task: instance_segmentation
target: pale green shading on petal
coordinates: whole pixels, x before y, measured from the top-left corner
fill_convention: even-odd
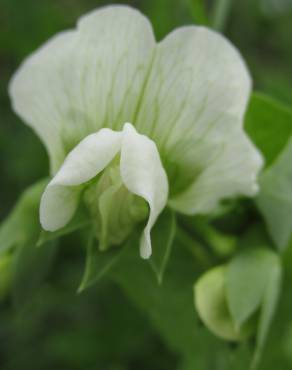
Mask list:
[[[243,132],[236,130],[234,134],[228,137],[229,142],[222,144],[221,152],[217,156],[210,165],[206,167],[192,184],[183,192],[174,198],[170,199],[169,204],[175,209],[185,214],[207,213],[212,211],[219,205],[220,201],[230,197],[241,196],[239,195],[253,196],[258,192],[257,175],[262,167],[263,160],[260,154],[253,146],[248,138],[244,136]]]
[[[121,133],[115,132],[109,129],[101,129],[99,132],[89,135],[78,144],[68,155],[59,171],[46,188],[41,200],[40,209],[40,218],[42,226],[45,230],[54,231],[63,227],[68,223],[73,216],[77,208],[82,185],[94,177],[104,169],[113,159],[120,149],[121,141]]]
[[[52,171],[56,172],[66,155],[81,139],[103,127],[121,129],[123,124],[134,116],[140,100],[140,96],[152,57],[155,41],[150,23],[141,13],[127,6],[110,6],[92,12],[80,19],[77,30],[68,31],[55,36],[28,58],[24,62],[14,76],[10,84],[10,95],[14,109],[24,121],[34,129],[46,146],[50,156]]]
[[[167,139],[167,147],[185,136],[186,131],[191,135],[201,136],[207,132],[220,135],[220,130],[225,128],[222,116],[231,114],[241,119],[245,111],[251,88],[251,83],[248,71],[239,53],[225,37],[204,27],[189,26],[180,28],[172,32],[157,45],[155,56],[137,119],[136,126],[150,132],[152,128],[154,137]],[[238,120],[226,123],[230,128],[230,125],[242,126],[242,121]],[[222,126],[218,125],[220,119]]]
[[[150,210],[148,221],[142,236],[140,246],[140,253],[143,258],[149,258],[151,254],[151,244],[150,231],[157,218],[167,203],[168,191],[168,183],[167,176],[161,162],[158,150],[154,142],[144,135],[139,135],[131,124],[125,124],[124,129],[124,135],[121,152],[121,177],[126,187],[133,193],[143,198],[148,202]]]
[[[123,234],[120,241],[119,237],[113,242],[108,238],[112,238],[111,226],[112,227],[117,230],[117,225],[114,224],[112,216],[117,215],[120,207],[120,204],[117,204],[117,200],[121,200],[124,201],[126,195],[122,193],[121,198],[119,195],[124,189],[122,184],[115,184],[108,187],[100,196],[98,200],[99,206],[99,210],[101,221],[101,227],[99,248],[102,250],[106,250],[111,244],[119,244],[123,239]],[[125,227],[118,227],[118,229],[121,233],[125,232]],[[126,228],[126,236],[128,231]],[[127,188],[125,190],[127,193]]]

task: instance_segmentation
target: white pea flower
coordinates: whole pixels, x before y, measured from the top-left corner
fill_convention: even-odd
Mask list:
[[[242,195],[253,196],[257,190],[256,178],[262,164],[260,155],[243,131],[243,118],[251,88],[251,81],[245,65],[237,50],[221,35],[204,27],[189,26],[176,29],[160,42],[156,43],[150,23],[141,13],[127,6],[110,6],[92,12],[79,20],[77,29],[60,33],[49,41],[25,61],[14,76],[10,85],[10,94],[15,111],[40,137],[48,150],[53,178],[44,191],[40,207],[40,221],[45,230],[54,231],[65,226],[73,216],[80,202],[85,202],[96,225],[96,233],[105,248],[110,244],[121,243],[137,222],[148,218],[141,240],[141,257],[148,258],[151,254],[150,230],[166,205],[179,212],[190,215],[213,211],[222,199]]]

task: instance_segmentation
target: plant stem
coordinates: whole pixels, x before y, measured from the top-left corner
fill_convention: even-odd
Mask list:
[[[233,0],[215,0],[214,6],[212,14],[212,27],[216,30],[222,32],[223,32],[225,27],[228,16],[231,9],[232,1]]]
[[[187,218],[183,218],[183,224],[187,230],[191,231],[192,229],[197,234],[197,238],[204,244],[206,244],[206,249],[217,257],[217,258],[228,257],[234,252],[237,243],[237,239],[235,235],[225,234],[217,230],[206,221],[199,218],[191,220]]]
[[[187,4],[191,13],[193,19],[196,24],[203,25],[209,25],[209,22],[204,2],[204,0],[187,0]]]
[[[191,237],[190,234],[181,227],[178,226],[177,229],[176,235],[180,243],[189,250],[196,259],[198,261],[201,263],[202,267],[207,268],[211,266],[212,264],[210,257],[206,250],[204,245],[200,243]]]

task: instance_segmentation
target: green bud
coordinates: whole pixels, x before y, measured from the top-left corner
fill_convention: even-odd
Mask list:
[[[252,318],[238,328],[235,324],[232,318],[228,308],[226,294],[225,275],[226,277],[226,266],[222,266],[216,267],[206,272],[195,284],[194,289],[195,306],[201,319],[208,329],[216,335],[224,339],[232,341],[240,341],[245,339],[255,332],[255,323]]]

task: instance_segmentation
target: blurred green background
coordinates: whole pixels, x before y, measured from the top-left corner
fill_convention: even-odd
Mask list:
[[[39,289],[20,301],[8,298],[1,302],[0,319],[0,370],[48,369],[65,370],[85,369],[108,370],[168,370],[177,369],[180,362],[179,354],[166,347],[153,324],[124,295],[120,288],[105,279],[97,286],[80,295],[75,294],[83,270],[84,256],[79,240],[73,236],[64,239],[58,256],[46,280]],[[37,137],[12,112],[7,92],[7,86],[10,78],[22,60],[56,32],[73,27],[79,16],[95,8],[113,2],[93,0],[0,0],[0,148],[1,198],[0,219],[4,218],[25,187],[48,174],[48,161],[45,151]],[[214,8],[224,1],[176,0],[135,0],[120,2],[138,8],[148,16],[153,24],[158,41],[175,27],[191,23],[216,24],[221,30],[240,50],[250,69],[256,89],[292,106],[292,0],[233,0],[224,20],[214,17]],[[292,322],[286,321],[292,311],[292,297],[288,299],[288,292],[279,311],[283,321],[279,327],[275,324],[271,336],[271,360],[267,357],[262,369],[277,368],[287,370],[292,369]],[[279,333],[285,335],[285,341],[280,350],[277,346]],[[234,349],[230,346],[230,356]],[[285,334],[281,331],[285,325]],[[188,370],[206,370],[193,368]]]

